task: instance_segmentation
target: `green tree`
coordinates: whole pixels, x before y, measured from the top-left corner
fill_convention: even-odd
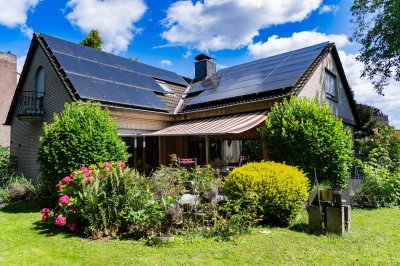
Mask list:
[[[396,0],[355,0],[351,9],[353,17],[352,21],[355,25],[355,30],[352,37],[352,41],[358,42],[363,46],[360,50],[360,55],[356,58],[365,65],[361,75],[369,78],[372,82],[376,91],[380,94],[382,94],[391,77],[400,82],[400,1]]]
[[[91,30],[89,33],[80,43],[82,45],[93,48],[97,50],[102,50],[102,45],[103,43],[99,34],[98,30]]]
[[[110,162],[115,161],[126,161],[129,155],[126,151],[126,147],[124,143],[118,135],[118,130],[117,123],[111,119],[108,110],[101,109],[100,104],[91,101],[85,102],[77,101],[79,102],[66,103],[64,111],[60,114],[54,114],[53,123],[44,123],[43,129],[44,133],[40,140],[41,144],[38,153],[38,160],[40,164],[43,180],[49,190],[53,189],[60,179],[82,166],[85,166],[106,161]]]
[[[282,103],[276,103],[270,112],[267,118],[265,127],[261,129],[262,137],[266,141],[268,150],[272,160],[279,162],[285,162],[290,165],[298,166],[307,174],[312,182],[314,179],[314,169],[316,170],[319,181],[328,183],[335,188],[344,188],[347,184],[349,177],[349,169],[353,161],[353,151],[352,138],[349,129],[344,128],[342,122],[335,117],[330,108],[325,103],[321,105],[314,99],[292,97],[289,101],[285,99]]]

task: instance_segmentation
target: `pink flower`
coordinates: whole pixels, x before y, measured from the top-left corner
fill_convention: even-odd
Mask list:
[[[122,169],[123,169],[127,166],[126,165],[123,161],[119,161],[117,162]]]
[[[72,206],[71,210],[73,210],[71,211],[75,213],[77,209],[77,207],[76,206]]]
[[[70,176],[68,176],[64,177],[61,181],[63,184],[67,184],[71,186],[75,185],[74,184],[74,182]]]
[[[70,203],[70,199],[68,195],[64,195],[59,198],[59,202],[61,205],[65,205],[64,206],[69,204]]]
[[[111,168],[112,166],[113,165],[109,162],[103,162],[103,167],[106,168]]]
[[[58,184],[55,186],[57,191],[61,191],[63,187],[62,185]]]
[[[64,217],[60,215],[55,217],[55,222],[54,220],[55,225],[60,226],[64,226],[66,223],[67,219]]]
[[[42,217],[42,221],[44,222],[48,220],[49,216],[47,214],[43,214]]]
[[[86,179],[86,184],[89,184],[94,181],[93,177],[91,176],[87,176]]]
[[[44,215],[48,215],[50,213],[50,209],[46,208],[43,208],[41,211],[42,214]]]
[[[75,232],[77,228],[77,225],[75,224],[71,224],[69,227],[70,232]]]
[[[86,176],[90,176],[90,169],[87,167],[84,166],[80,168],[80,171]]]

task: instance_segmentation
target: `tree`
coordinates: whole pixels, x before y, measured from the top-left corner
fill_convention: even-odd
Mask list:
[[[335,117],[330,108],[324,102],[321,106],[316,99],[292,97],[289,101],[285,99],[282,103],[276,103],[270,112],[266,120],[266,125],[261,129],[262,137],[266,141],[269,154],[272,160],[279,162],[284,162],[290,165],[297,166],[305,172],[309,176],[310,181],[314,181],[314,170],[315,168],[319,182],[325,182],[335,188],[343,188],[347,186],[347,182],[350,176],[349,171],[353,161],[353,151],[352,138],[349,129],[344,128],[342,122]]]
[[[80,43],[82,45],[93,48],[97,50],[102,50],[102,43],[103,43],[99,34],[98,30],[91,30],[89,33]]]
[[[374,128],[378,127],[380,123],[387,124],[388,122],[388,117],[379,109],[369,105],[363,104],[356,104],[356,108],[359,118],[358,130],[359,130],[357,137],[361,138],[366,137],[374,133],[373,130]]]
[[[66,103],[64,111],[60,114],[54,114],[53,123],[44,123],[43,129],[44,133],[40,140],[41,143],[38,152],[38,159],[42,173],[42,179],[48,190],[51,191],[60,179],[83,166],[87,166],[102,162],[126,161],[129,155],[126,151],[126,147],[124,143],[118,135],[118,130],[117,123],[111,119],[108,111],[101,108],[99,104],[91,101],[85,102],[77,101],[79,102]]]
[[[374,88],[379,94],[383,94],[384,87],[388,84],[390,79],[393,78],[400,82],[400,1],[396,0],[355,0],[351,10],[353,17],[352,21],[355,25],[355,30],[351,40],[358,42],[363,46],[360,50],[360,54],[356,59],[364,64],[362,76],[367,77],[372,81]]]

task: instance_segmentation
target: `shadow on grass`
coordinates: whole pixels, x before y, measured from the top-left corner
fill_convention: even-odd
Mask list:
[[[36,199],[38,200],[31,200],[18,202],[14,203],[10,203],[10,204],[0,209],[0,212],[9,213],[29,213],[40,212],[41,209],[45,207],[51,206],[55,204],[48,200],[40,199]]]
[[[325,232],[321,230],[316,230],[309,227],[308,223],[302,222],[300,223],[295,224],[289,228],[289,230],[297,232],[305,233],[311,235],[319,236],[321,235],[325,235]]]
[[[78,234],[71,233],[66,231],[65,228],[60,228],[53,226],[49,226],[45,224],[41,221],[37,221],[33,223],[33,227],[32,230],[36,231],[38,234],[48,236],[48,237],[61,235],[62,236],[65,238],[80,237]]]

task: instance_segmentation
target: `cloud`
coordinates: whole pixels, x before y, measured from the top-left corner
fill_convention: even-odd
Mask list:
[[[0,1],[0,24],[10,28],[14,28],[19,27],[22,33],[29,38],[32,38],[33,30],[27,26],[26,21],[27,23],[27,13],[33,9],[41,0],[14,0],[12,1]]]
[[[218,64],[216,65],[217,69],[218,70],[230,67],[227,65],[222,64]]]
[[[399,129],[400,129],[400,114],[399,110],[400,102],[400,97],[398,97],[398,89],[400,86],[399,82],[392,81],[384,90],[385,96],[380,95],[375,92],[371,83],[367,78],[360,78],[363,67],[363,64],[356,60],[356,54],[347,54],[343,51],[339,51],[339,53],[348,81],[354,92],[356,101],[360,103],[371,105],[380,109],[386,114],[389,115],[389,123]]]
[[[164,66],[172,66],[172,62],[170,60],[164,59],[160,61],[160,64]]]
[[[190,49],[186,50],[186,51],[183,56],[184,58],[188,58],[188,57],[192,56],[192,51],[193,50]]]
[[[265,57],[281,53],[320,43],[329,41],[331,42],[335,42],[336,46],[340,48],[350,43],[346,35],[327,34],[314,31],[305,31],[301,32],[294,33],[289,37],[281,37],[274,35],[268,38],[266,42],[259,42],[248,45],[248,51],[253,57],[258,58]]]
[[[17,72],[20,73],[21,73],[25,62],[27,56],[25,55],[18,57],[17,60]]]
[[[106,51],[118,53],[126,51],[135,34],[141,31],[133,25],[140,20],[148,8],[142,0],[69,0],[66,6],[72,10],[65,16],[71,24],[76,26],[86,33],[90,32],[93,29],[97,29],[104,43],[103,48]]]
[[[338,11],[339,10],[339,6],[337,5],[324,5],[319,8],[319,14],[332,13],[335,15]]]
[[[206,0],[193,3],[192,1],[179,1],[174,3],[168,8],[166,17],[162,22],[166,29],[161,36],[170,43],[177,44],[190,48],[195,48],[201,51],[229,49],[238,49],[251,43],[254,37],[258,35],[260,30],[270,26],[292,22],[298,22],[307,18],[309,14],[320,6],[322,0],[309,0],[305,1],[291,0],[284,0],[280,1],[272,0],[257,0],[252,1],[244,0]]]

